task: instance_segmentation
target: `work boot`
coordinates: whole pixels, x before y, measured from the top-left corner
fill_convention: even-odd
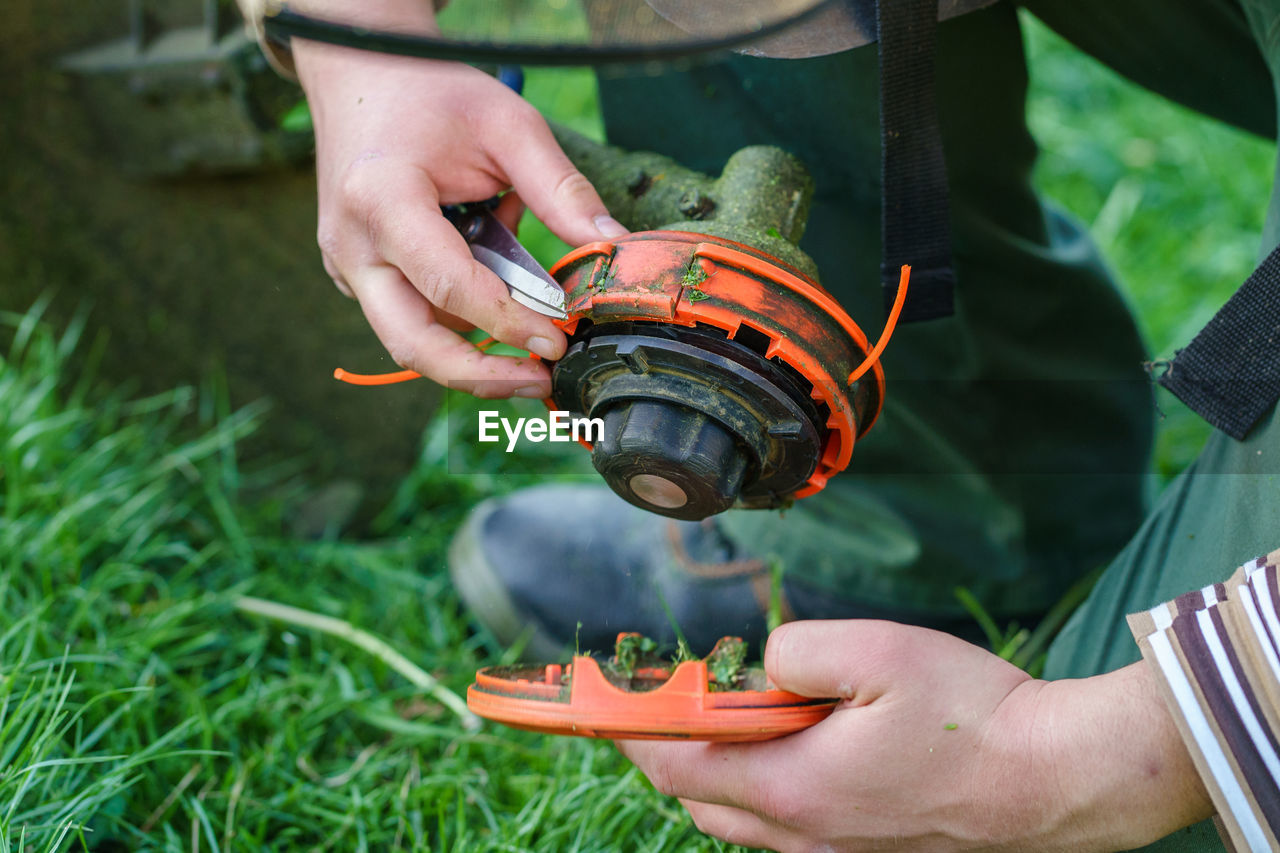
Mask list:
[[[458,592],[482,623],[506,646],[524,639],[526,660],[554,660],[573,650],[600,652],[611,649],[618,632],[635,631],[674,647],[677,625],[695,653],[706,654],[722,635],[740,636],[758,649],[766,636],[771,602],[784,621],[800,618],[879,618],[917,622],[921,620],[839,599],[786,576],[776,586],[767,562],[739,551],[710,519],[700,522],[676,521],[640,510],[601,486],[556,484],[534,487],[482,503],[471,512],[449,547],[449,569]],[[967,619],[931,626],[974,638],[978,630]]]

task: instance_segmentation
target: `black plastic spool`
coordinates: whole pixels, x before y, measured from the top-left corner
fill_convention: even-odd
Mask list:
[[[576,415],[603,419],[604,435],[593,447],[592,463],[616,493],[638,507],[673,518],[698,521],[736,505],[764,509],[786,505],[813,473],[827,438],[826,411],[810,397],[811,387],[797,372],[709,326],[686,327],[631,321],[580,326],[552,373],[552,398],[556,406]]]

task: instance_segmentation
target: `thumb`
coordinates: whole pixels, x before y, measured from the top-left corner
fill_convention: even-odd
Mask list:
[[[865,705],[882,696],[895,675],[899,677],[918,659],[919,652],[912,640],[912,634],[919,630],[889,622],[870,620],[816,620],[787,623],[774,630],[768,638],[764,658],[766,674],[776,687],[807,697],[828,697],[846,700],[855,705]]]
[[[513,135],[495,142],[497,150],[492,151],[513,187],[531,211],[557,236],[572,246],[622,237],[630,232],[613,219],[594,187],[562,151],[546,123],[539,116],[518,138]]]

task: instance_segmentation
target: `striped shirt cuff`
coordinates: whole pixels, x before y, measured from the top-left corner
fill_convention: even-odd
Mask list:
[[[1279,550],[1243,565],[1227,582],[1210,585],[1129,617],[1129,624],[1146,660],[1159,675],[1165,699],[1218,811],[1218,826],[1229,849],[1240,851],[1280,851],[1280,646],[1280,554]]]

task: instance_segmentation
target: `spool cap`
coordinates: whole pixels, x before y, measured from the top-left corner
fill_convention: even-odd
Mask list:
[[[699,520],[729,509],[737,499],[748,467],[748,457],[729,432],[704,413],[666,401],[634,400],[613,405],[604,415],[603,438],[593,446],[592,462],[612,489],[630,503],[644,509],[678,519]]]

